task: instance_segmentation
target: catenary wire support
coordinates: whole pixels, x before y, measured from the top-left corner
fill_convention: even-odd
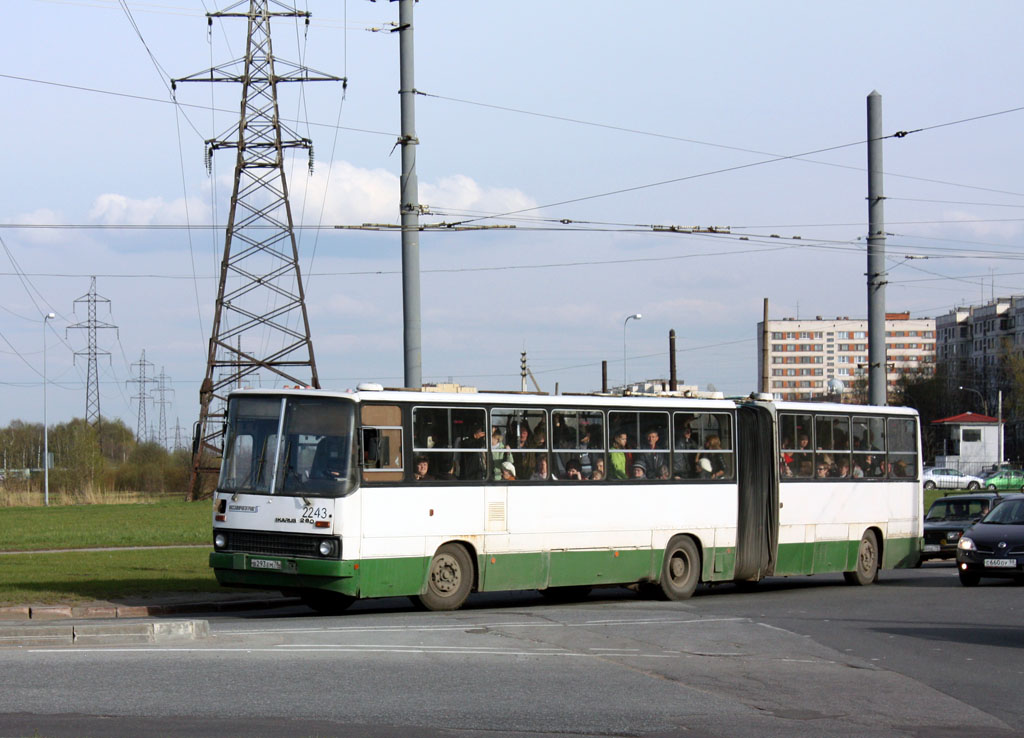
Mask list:
[[[206,14],[210,23],[213,18],[246,18],[249,24],[244,57],[171,82],[174,89],[180,82],[229,82],[242,84],[241,115],[237,128],[206,142],[204,154],[207,163],[220,148],[236,151],[236,165],[205,377],[200,389],[200,411],[194,434],[192,472],[189,500],[203,495],[203,479],[217,472],[222,451],[227,391],[237,386],[267,382],[319,387],[284,167],[284,150],[302,148],[312,151],[312,142],[281,123],[278,108],[278,83],[346,80],[274,57],[271,42],[271,18],[310,18],[310,14],[278,0],[241,0],[218,12]]]
[[[101,421],[98,369],[98,356],[103,355],[110,357],[110,352],[99,349],[97,345],[97,331],[103,329],[112,329],[118,332],[118,327],[109,323],[101,322],[97,319],[97,306],[101,303],[106,304],[109,313],[110,300],[97,294],[96,289],[96,276],[91,276],[89,292],[73,301],[76,308],[79,303],[86,303],[87,319],[67,327],[66,332],[72,329],[81,329],[86,331],[87,339],[87,350],[74,352],[74,357],[85,356],[87,364],[86,399],[86,421],[98,429]]]

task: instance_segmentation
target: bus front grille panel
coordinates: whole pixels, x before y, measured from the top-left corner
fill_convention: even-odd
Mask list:
[[[222,531],[227,537],[226,546],[221,550],[229,551],[273,555],[321,558],[318,548],[323,537],[315,536],[277,533],[273,532],[249,531]]]

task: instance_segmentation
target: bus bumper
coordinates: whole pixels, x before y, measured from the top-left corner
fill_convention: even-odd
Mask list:
[[[281,590],[316,589],[333,591],[354,596],[359,595],[358,562],[258,555],[242,553],[215,553],[210,553],[209,562],[219,584],[226,586]]]

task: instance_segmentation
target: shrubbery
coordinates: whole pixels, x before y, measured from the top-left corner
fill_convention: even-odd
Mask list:
[[[169,451],[154,442],[137,443],[132,432],[121,420],[103,420],[97,427],[80,418],[67,423],[51,426],[48,436],[49,449],[53,459],[49,475],[49,490],[54,493],[93,495],[125,491],[159,493],[186,493],[188,489],[191,457],[187,450]],[[31,424],[16,420],[0,431],[0,469],[4,470],[0,487],[10,491],[38,490],[42,487],[43,429],[41,424]]]

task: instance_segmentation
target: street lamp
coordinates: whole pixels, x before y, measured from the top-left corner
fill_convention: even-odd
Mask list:
[[[55,313],[51,312],[44,316],[43,323],[43,414],[44,436],[44,457],[43,461],[44,469],[44,503],[47,507],[49,503],[49,495],[48,474],[49,466],[48,443],[47,408],[47,404],[46,400],[47,392],[46,361],[46,329],[47,321],[56,317]]]
[[[981,399],[983,403],[984,413],[988,417],[988,407],[987,398],[979,391],[975,389],[963,386],[959,386],[958,390],[972,392],[978,395]]]
[[[625,393],[627,383],[626,360],[626,325],[630,319],[638,320],[642,319],[642,313],[636,313],[625,318],[623,326],[623,393]]]

